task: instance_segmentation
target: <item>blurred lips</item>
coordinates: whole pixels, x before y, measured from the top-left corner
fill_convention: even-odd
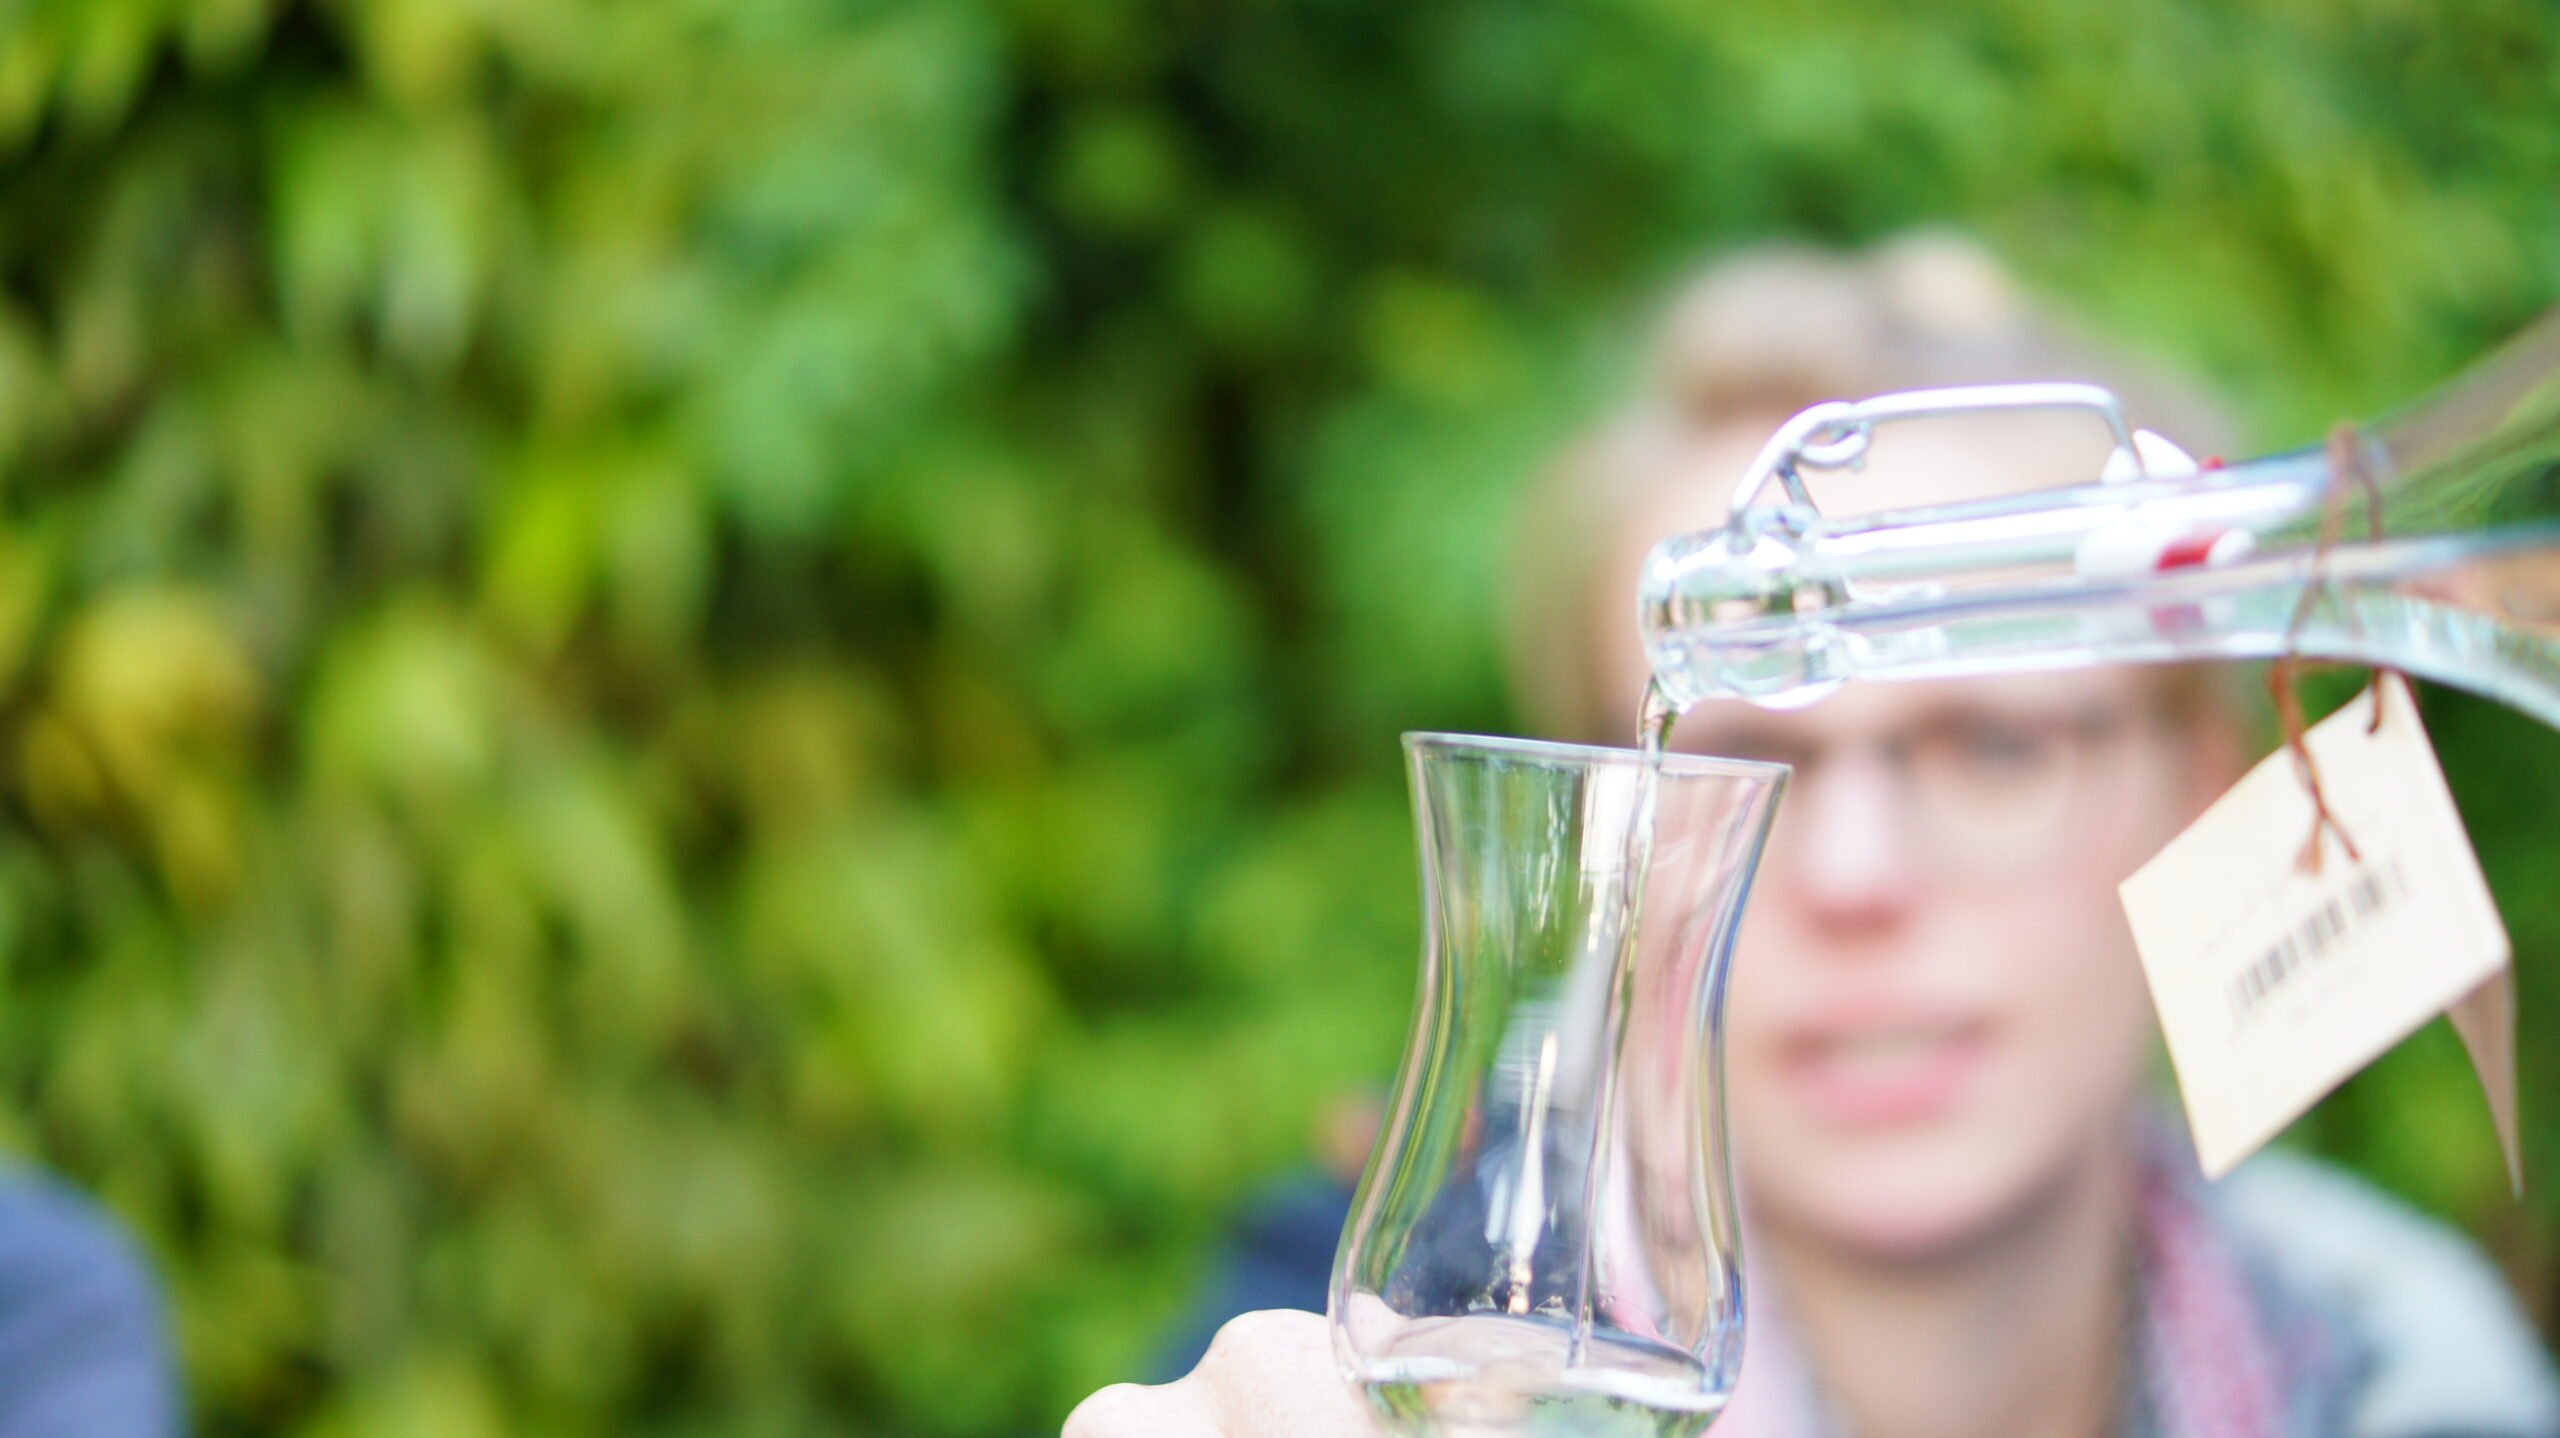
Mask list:
[[[1781,1067],[1787,1086],[1816,1120],[1838,1126],[1864,1128],[1918,1123],[1944,1116],[1963,1100],[1990,1052],[1991,1025],[1982,1017],[1920,1012],[1872,1012],[1817,1021],[1797,1028],[1785,1042]]]

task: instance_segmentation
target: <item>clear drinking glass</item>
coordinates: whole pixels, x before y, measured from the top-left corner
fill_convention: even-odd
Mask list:
[[[1783,765],[1466,736],[1407,735],[1426,919],[1422,980],[1395,1096],[1337,1256],[1329,1307],[1338,1359],[1391,1430],[1414,1434],[1697,1434],[1719,1412],[1739,1367],[1743,1296],[1725,1152],[1719,1033],[1725,971],[1744,898],[1787,772]]]

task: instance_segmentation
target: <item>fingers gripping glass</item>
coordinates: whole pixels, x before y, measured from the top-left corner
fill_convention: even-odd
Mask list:
[[[1425,933],[1422,982],[1395,1098],[1338,1253],[1329,1308],[1338,1358],[1391,1429],[1409,1434],[1697,1434],[1721,1407],[1739,1367],[1742,1293],[1725,1159],[1719,1028],[1725,968],[1746,887],[1785,774],[1773,765],[1665,755],[1652,796],[1651,861],[1640,859],[1645,761],[1633,751],[1416,734],[1407,739],[1423,874]],[[1631,863],[1644,874],[1630,942],[1623,901]]]

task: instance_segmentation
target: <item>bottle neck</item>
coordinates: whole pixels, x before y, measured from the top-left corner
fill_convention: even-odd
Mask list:
[[[1738,696],[1777,706],[1810,701],[1850,678],[1929,678],[2134,662],[2270,658],[2286,654],[2396,667],[2510,703],[2560,728],[2560,310],[2426,400],[2370,428],[2341,427],[2328,445],[2191,473],[2139,477],[1837,520],[1814,513],[1801,487],[1745,487],[1752,497],[1723,528],[1667,539],[1647,562],[1640,595],[1640,625],[1658,680],[1674,703]],[[1890,396],[1806,412],[1816,440],[1897,414]],[[1825,461],[1799,439],[1784,463]]]

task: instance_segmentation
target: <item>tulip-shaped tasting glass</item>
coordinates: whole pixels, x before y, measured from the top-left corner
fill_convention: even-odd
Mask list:
[[[1743,1300],[1726,1156],[1719,1038],[1725,971],[1744,898],[1787,772],[1783,766],[1679,755],[1424,733],[1406,737],[1422,872],[1426,940],[1416,1011],[1394,1098],[1337,1255],[1329,1306],[1337,1357],[1391,1430],[1416,1435],[1696,1435],[1719,1411],[1739,1368]]]

